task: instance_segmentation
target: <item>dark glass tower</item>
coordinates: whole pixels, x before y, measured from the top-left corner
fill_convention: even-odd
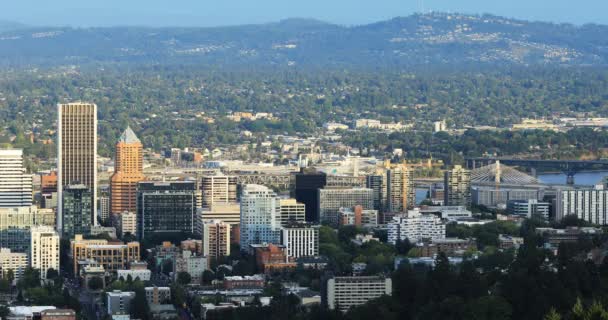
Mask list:
[[[297,201],[305,204],[305,218],[307,222],[319,222],[319,216],[318,189],[323,189],[327,184],[327,177],[325,173],[317,172],[313,170],[309,171],[303,169],[300,173],[296,174],[295,185],[295,197]]]
[[[139,182],[137,192],[137,218],[139,238],[142,239],[157,234],[168,233],[189,235],[194,231],[196,208],[196,189],[195,182]]]

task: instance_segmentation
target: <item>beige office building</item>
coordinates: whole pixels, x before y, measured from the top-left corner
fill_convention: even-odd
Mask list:
[[[70,184],[76,183],[83,184],[89,188],[93,196],[93,224],[97,225],[97,111],[97,107],[94,103],[78,103],[58,104],[58,128],[57,143],[58,149],[57,153],[58,181],[58,205],[57,212],[62,212],[62,202],[63,188]],[[63,223],[61,215],[58,215],[57,224],[57,231],[62,231]]]
[[[237,180],[235,176],[229,176],[218,174],[220,175],[215,175],[203,176],[201,180],[202,202],[202,208],[210,208],[217,204],[225,204],[236,203],[237,199]]]
[[[301,223],[305,222],[305,204],[297,202],[295,199],[280,199],[280,215],[279,219],[281,226],[286,226],[290,224],[297,223]]]
[[[415,203],[414,171],[405,164],[398,164],[396,165],[391,165],[386,172],[387,182],[387,210],[390,212],[404,212],[414,207]]]

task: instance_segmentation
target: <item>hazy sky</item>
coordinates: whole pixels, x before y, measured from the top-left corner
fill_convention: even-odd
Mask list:
[[[473,13],[487,13],[525,19],[581,24],[591,22],[608,24],[608,0],[402,0],[23,0],[22,0],[0,0],[0,19],[36,25],[106,26],[119,25],[176,26],[211,26],[269,22],[291,17],[315,18],[331,22],[350,25],[367,23],[418,12],[431,10],[437,11]]]

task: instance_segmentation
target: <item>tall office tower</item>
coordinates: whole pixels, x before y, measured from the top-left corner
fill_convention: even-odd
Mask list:
[[[237,200],[237,180],[235,176],[228,176],[220,174],[221,175],[211,175],[203,176],[201,180],[202,202],[202,208],[212,208],[214,204],[224,204],[235,203]]]
[[[0,207],[11,207],[30,206],[32,203],[32,176],[26,173],[23,164],[23,151],[20,149],[0,149]]]
[[[386,196],[386,187],[385,180],[382,174],[376,174],[372,175],[366,176],[366,188],[373,189],[374,209],[382,212],[384,208],[384,204]]]
[[[300,173],[296,174],[295,185],[295,198],[297,201],[305,204],[306,220],[308,222],[319,222],[318,201],[318,190],[324,188],[327,184],[327,177],[325,173],[313,171],[307,171],[305,168]]]
[[[93,224],[96,224],[97,204],[97,105],[88,103],[71,103],[67,104],[58,104],[58,139],[57,143],[58,149],[57,153],[58,181],[57,212],[62,212],[62,195],[64,187],[71,184],[83,184],[89,189],[93,197]],[[57,224],[57,230],[61,233],[63,226],[63,221],[61,215],[58,215]]]
[[[181,233],[192,234],[194,231],[194,227],[196,219],[196,191],[195,182],[191,181],[180,181],[178,182],[141,182],[138,184],[137,199],[137,213],[139,238],[143,239],[154,234],[171,233]]]
[[[280,199],[280,212],[279,221],[281,226],[285,226],[289,224],[296,223],[301,223],[305,222],[305,205],[296,201],[295,199]]]
[[[471,200],[471,180],[470,178],[471,172],[457,164],[453,169],[444,173],[444,205],[449,206],[470,206]]]
[[[318,192],[319,213],[321,222],[329,223],[334,226],[339,225],[339,214],[340,208],[351,208],[360,205],[364,209],[373,209],[374,203],[373,189],[361,188],[353,188],[351,189],[319,189]]]
[[[413,171],[405,164],[392,165],[386,172],[387,180],[387,210],[390,212],[403,212],[406,210],[415,206],[415,193]]]
[[[119,214],[125,211],[135,212],[137,208],[137,184],[145,179],[143,172],[143,148],[142,144],[130,127],[127,127],[120,137],[116,145],[115,164],[115,171],[110,180],[111,207],[110,214]]]
[[[53,227],[45,226],[40,226],[31,228],[31,252],[30,257],[31,267],[40,270],[41,279],[46,279],[47,271],[51,268],[59,272],[60,268],[60,237]]]
[[[63,202],[62,213],[63,226],[61,235],[69,239],[73,238],[76,234],[89,234],[92,224],[92,220],[94,216],[93,211],[93,197],[89,189],[84,185],[80,184],[78,185],[69,185],[65,187],[64,186],[62,204]]]
[[[228,256],[230,255],[230,236],[231,226],[228,224],[220,220],[204,220],[203,223],[202,233],[203,255],[212,258],[218,258]]]
[[[280,202],[275,192],[265,186],[259,185],[251,184],[245,186],[242,191],[241,202],[240,246],[241,250],[249,250],[249,244],[260,244],[265,243],[280,244],[280,225],[279,221],[280,207]]]
[[[287,255],[290,257],[295,258],[311,256],[319,256],[319,226],[300,223],[295,223],[281,228],[282,243],[287,249]]]

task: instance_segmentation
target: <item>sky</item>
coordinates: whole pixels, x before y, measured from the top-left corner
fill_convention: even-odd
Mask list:
[[[471,13],[487,13],[514,18],[552,22],[565,22],[577,24],[592,23],[608,24],[608,0],[0,0],[0,20],[18,22],[30,25],[87,27],[92,26],[136,25],[143,26],[211,26],[253,24],[277,21],[287,18],[313,18],[344,25],[359,25],[414,13],[433,11]]]

